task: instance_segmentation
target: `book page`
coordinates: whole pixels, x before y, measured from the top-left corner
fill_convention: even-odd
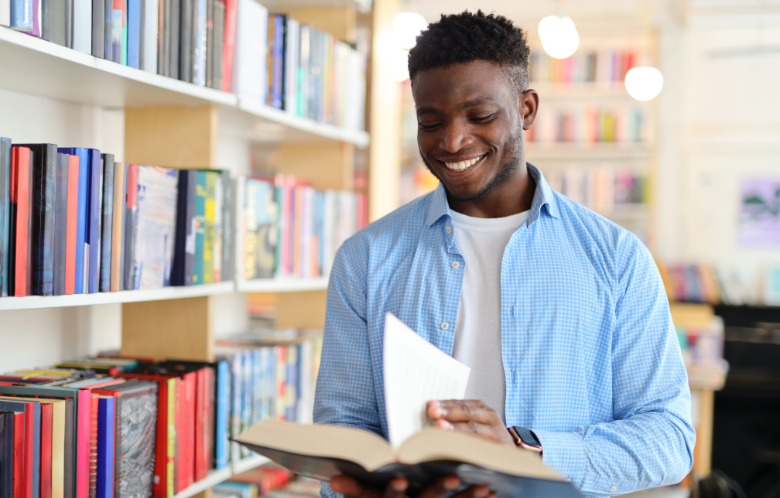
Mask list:
[[[385,399],[390,443],[396,449],[409,437],[422,429],[427,423],[426,404],[429,400],[449,399],[463,399],[470,372],[470,368],[454,359],[417,334],[391,314],[387,312],[385,321],[384,344],[384,367]]]

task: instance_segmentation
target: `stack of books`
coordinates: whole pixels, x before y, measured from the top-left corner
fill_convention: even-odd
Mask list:
[[[649,202],[649,182],[646,176],[628,169],[624,169],[607,166],[591,168],[571,167],[564,169],[551,169],[545,172],[545,178],[552,189],[561,193],[575,201],[599,212],[608,213],[629,205],[645,204]]]
[[[0,138],[0,296],[63,295],[157,288],[173,285],[195,285],[220,282],[232,278],[232,246],[231,181],[226,171],[178,170],[115,162],[113,155],[93,149],[42,144],[12,144],[10,139]]]
[[[532,87],[534,83],[562,83],[566,84],[589,83],[622,83],[628,70],[639,65],[639,61],[642,56],[639,52],[631,50],[605,50],[595,51],[579,51],[570,57],[563,59],[552,58],[541,50],[534,50],[529,61],[529,79]]]
[[[288,111],[292,114],[354,130],[364,130],[365,85],[366,63],[364,55],[331,35],[296,21],[286,14],[269,14],[266,8],[253,0],[6,0],[0,2],[0,24],[85,53],[131,67],[195,84],[234,93],[254,103]]]
[[[273,179],[243,178],[238,179],[239,205],[243,207],[243,217],[240,221],[239,236],[244,238],[239,243],[243,247],[244,279],[270,278],[311,278],[329,275],[336,251],[345,240],[368,223],[367,199],[364,193],[332,190],[322,191],[316,190],[292,176],[276,175]]]
[[[639,143],[645,142],[647,138],[645,113],[641,109],[623,106],[611,108],[598,108],[588,106],[572,109],[560,109],[541,107],[536,122],[532,128],[526,132],[526,140],[530,142],[550,143],[557,142],[592,143],[606,142]]]
[[[265,337],[249,336],[218,348],[217,360],[213,363],[173,360],[154,362],[149,359],[120,358],[108,355],[60,363],[47,368],[16,371],[0,375],[0,489],[4,497],[8,487],[15,496],[118,498],[144,496],[168,498],[206,477],[211,469],[220,469],[250,453],[227,440],[263,418],[311,422],[314,374],[321,346],[318,338],[290,337],[281,340]]]

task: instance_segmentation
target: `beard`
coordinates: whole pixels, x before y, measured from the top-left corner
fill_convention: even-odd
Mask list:
[[[517,169],[524,154],[523,132],[521,128],[512,141],[511,147],[507,152],[508,158],[501,167],[499,171],[488,183],[482,190],[473,195],[463,198],[455,195],[447,189],[446,185],[436,173],[422,153],[420,155],[425,165],[428,169],[440,182],[444,188],[448,196],[460,202],[470,202],[475,201],[485,196],[506,181],[513,172]]]

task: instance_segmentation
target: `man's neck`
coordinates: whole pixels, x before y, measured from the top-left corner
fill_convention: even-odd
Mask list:
[[[471,201],[460,201],[447,194],[448,202],[451,209],[457,212],[468,216],[482,218],[497,218],[506,217],[526,211],[530,209],[536,189],[536,183],[529,173],[524,159],[520,161],[521,166],[516,168],[503,182],[481,198]]]

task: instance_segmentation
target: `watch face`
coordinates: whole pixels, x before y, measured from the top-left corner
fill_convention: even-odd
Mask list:
[[[539,447],[541,446],[538,440],[535,436],[529,429],[522,427],[515,426],[513,428],[518,437],[522,443],[528,446],[535,447]]]

